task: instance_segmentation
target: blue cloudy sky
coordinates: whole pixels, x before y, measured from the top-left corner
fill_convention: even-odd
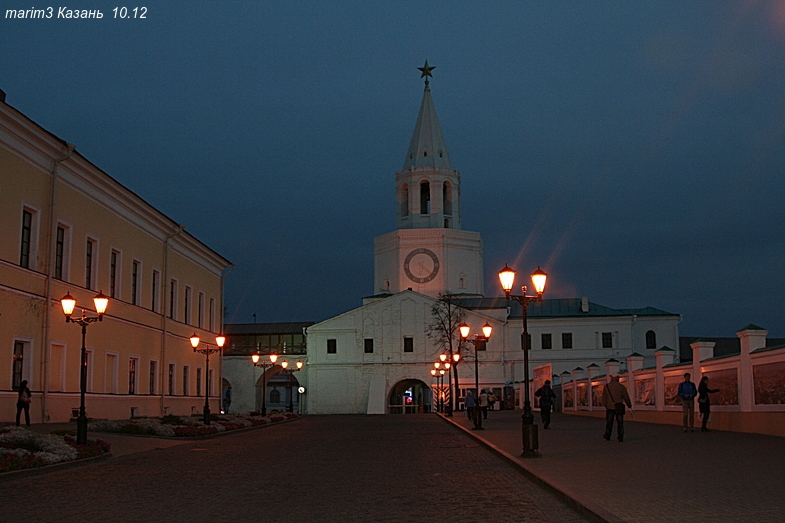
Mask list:
[[[359,305],[362,297],[373,293],[373,238],[395,228],[394,175],[402,166],[423,91],[418,69],[426,59],[435,66],[432,93],[454,168],[462,173],[463,229],[482,232],[485,247],[486,295],[499,295],[496,273],[506,262],[526,275],[540,264],[550,275],[547,297],[589,296],[592,301],[615,308],[652,306],[683,315],[682,335],[729,336],[751,322],[770,330],[770,336],[785,336],[785,1],[413,2],[182,1],[148,3],[145,19],[114,19],[111,4],[98,0],[64,5],[72,9],[102,9],[102,20],[0,20],[0,85],[12,105],[54,134],[76,145],[79,152],[238,266],[227,280],[227,322],[318,321]],[[64,6],[4,0],[4,10]]]

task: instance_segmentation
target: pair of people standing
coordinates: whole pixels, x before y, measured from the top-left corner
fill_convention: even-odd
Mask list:
[[[710,401],[709,394],[719,392],[719,389],[710,389],[708,383],[709,379],[708,376],[703,376],[696,390],[695,384],[691,382],[689,373],[685,373],[683,382],[679,384],[678,395],[682,402],[683,412],[683,422],[684,432],[690,431],[694,431],[694,401],[696,394],[698,397],[699,410],[702,419],[701,428],[703,432],[709,431],[707,424],[710,419]]]

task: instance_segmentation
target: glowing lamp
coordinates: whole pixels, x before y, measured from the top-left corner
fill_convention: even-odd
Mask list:
[[[222,335],[219,335],[215,337],[216,345],[220,348],[222,348],[224,346],[226,338]]]
[[[459,329],[461,337],[465,339],[468,337],[471,329],[468,325],[464,323],[459,326]]]
[[[444,369],[440,369],[439,372],[442,375],[444,375],[446,371]]]
[[[547,278],[547,274],[538,267],[537,269],[531,276],[531,278],[538,296],[540,296],[543,294]]]
[[[303,363],[301,360],[298,360],[296,363],[298,370],[302,368],[304,364]]]
[[[195,349],[198,347],[200,340],[199,336],[195,333],[190,337],[190,342],[193,348]]]
[[[283,360],[281,363],[282,368],[285,369],[288,367],[288,362],[287,360]]]
[[[441,364],[441,362],[436,362],[435,361],[434,366],[436,369],[440,368]]]
[[[484,334],[485,338],[490,338],[493,329],[491,325],[487,322],[482,328],[483,336]]]
[[[109,299],[99,291],[99,292],[93,299],[96,311],[99,316],[99,321],[100,321],[107,308]]]
[[[260,356],[259,354],[253,354],[251,357],[253,363],[255,364],[259,362]]]
[[[69,291],[69,293],[61,299],[61,304],[64,313],[67,319],[68,320],[73,313],[74,307],[75,309],[76,300],[71,296]]]
[[[443,353],[439,355],[439,359],[443,362],[448,358],[447,354]]]
[[[436,376],[437,372],[436,369],[431,369],[430,373],[431,373],[432,376]]]
[[[455,353],[454,355],[453,353],[453,359],[455,363],[459,363],[458,362],[461,358],[460,354],[459,353]]]
[[[501,285],[505,293],[509,294],[513,288],[515,276],[515,271],[510,268],[506,263],[504,267],[499,273],[499,277]]]
[[[270,357],[271,362],[274,363],[277,361],[278,357],[277,355],[273,354],[271,354]]]

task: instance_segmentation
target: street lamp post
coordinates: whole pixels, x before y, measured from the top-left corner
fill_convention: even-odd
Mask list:
[[[463,323],[459,328],[462,340],[472,343],[474,347],[475,365],[475,383],[476,405],[473,418],[474,424],[473,430],[483,430],[482,423],[482,413],[479,404],[480,393],[479,384],[479,369],[478,346],[486,343],[490,337],[493,329],[491,325],[487,323],[482,327],[483,335],[475,334],[474,339],[468,339],[471,329],[468,324]]]
[[[437,412],[445,412],[444,391],[444,375],[448,373],[451,366],[450,362],[446,360],[448,355],[442,354],[439,355],[440,361],[438,361],[433,364],[434,368],[431,371],[432,376],[436,377],[437,381],[436,383],[438,388],[437,395]]]
[[[436,413],[441,412],[440,403],[440,399],[438,390],[439,382],[439,378],[438,373],[436,368],[430,370],[432,378],[436,380],[436,387],[433,389],[437,390],[435,398],[436,402],[435,407]],[[433,385],[433,380],[432,383]]]
[[[210,425],[209,391],[209,354],[221,351],[225,341],[225,336],[218,334],[215,339],[216,347],[212,349],[206,341],[204,349],[199,349],[200,338],[195,332],[189,339],[194,351],[205,355],[206,359],[205,372],[205,403],[203,408],[204,420],[204,425]]]
[[[254,353],[251,358],[253,365],[256,367],[260,367],[263,369],[262,374],[263,381],[262,400],[262,408],[261,412],[262,416],[266,416],[266,372],[267,368],[274,366],[278,357],[276,354],[269,354],[270,359],[269,363],[261,359],[260,353]]]
[[[546,273],[541,270],[539,266],[531,276],[537,296],[527,296],[527,286],[522,286],[520,296],[511,294],[516,273],[506,265],[499,273],[500,282],[508,300],[512,299],[520,303],[522,308],[522,323],[521,346],[524,358],[524,407],[522,417],[522,440],[523,448],[522,457],[539,457],[538,444],[538,427],[534,422],[534,418],[531,406],[529,390],[529,376],[528,353],[527,306],[533,301],[541,302],[547,277]]]
[[[73,318],[72,315],[77,301],[69,293],[61,299],[61,305],[66,318],[66,323],[72,322],[81,326],[82,335],[81,348],[80,391],[80,404],[79,415],[77,419],[77,444],[87,444],[87,434],[88,420],[85,409],[85,398],[87,378],[87,358],[85,342],[87,326],[96,321],[101,321],[108,305],[108,298],[100,292],[93,299],[97,316],[95,317],[87,317],[85,309],[82,309],[82,317]]]
[[[288,361],[285,360],[280,363],[284,370],[288,370],[289,378],[289,404],[287,408],[287,412],[293,412],[293,373],[301,370],[303,366],[303,362],[299,360],[296,363],[296,369],[288,369],[288,365]]]

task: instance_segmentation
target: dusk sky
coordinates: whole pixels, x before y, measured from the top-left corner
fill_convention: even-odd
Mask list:
[[[41,5],[4,0],[0,17],[0,88],[7,93],[6,102],[76,148],[79,153],[238,266],[226,279],[227,322],[319,321],[361,305],[361,297],[373,294],[373,238],[396,229],[394,174],[402,168],[424,90],[418,69],[427,60],[434,67],[430,87],[453,167],[461,172],[463,229],[483,234],[486,296],[501,295],[496,272],[506,263],[527,276],[539,265],[550,275],[545,298],[581,297],[612,308],[654,307],[683,315],[679,333],[686,336],[730,336],[751,322],[769,330],[771,338],[785,335],[785,1],[353,2],[149,2],[144,18],[114,19],[114,5],[101,1]],[[45,8],[53,6],[53,19],[7,19],[6,9]],[[103,20],[56,19],[58,8],[102,10]]]

